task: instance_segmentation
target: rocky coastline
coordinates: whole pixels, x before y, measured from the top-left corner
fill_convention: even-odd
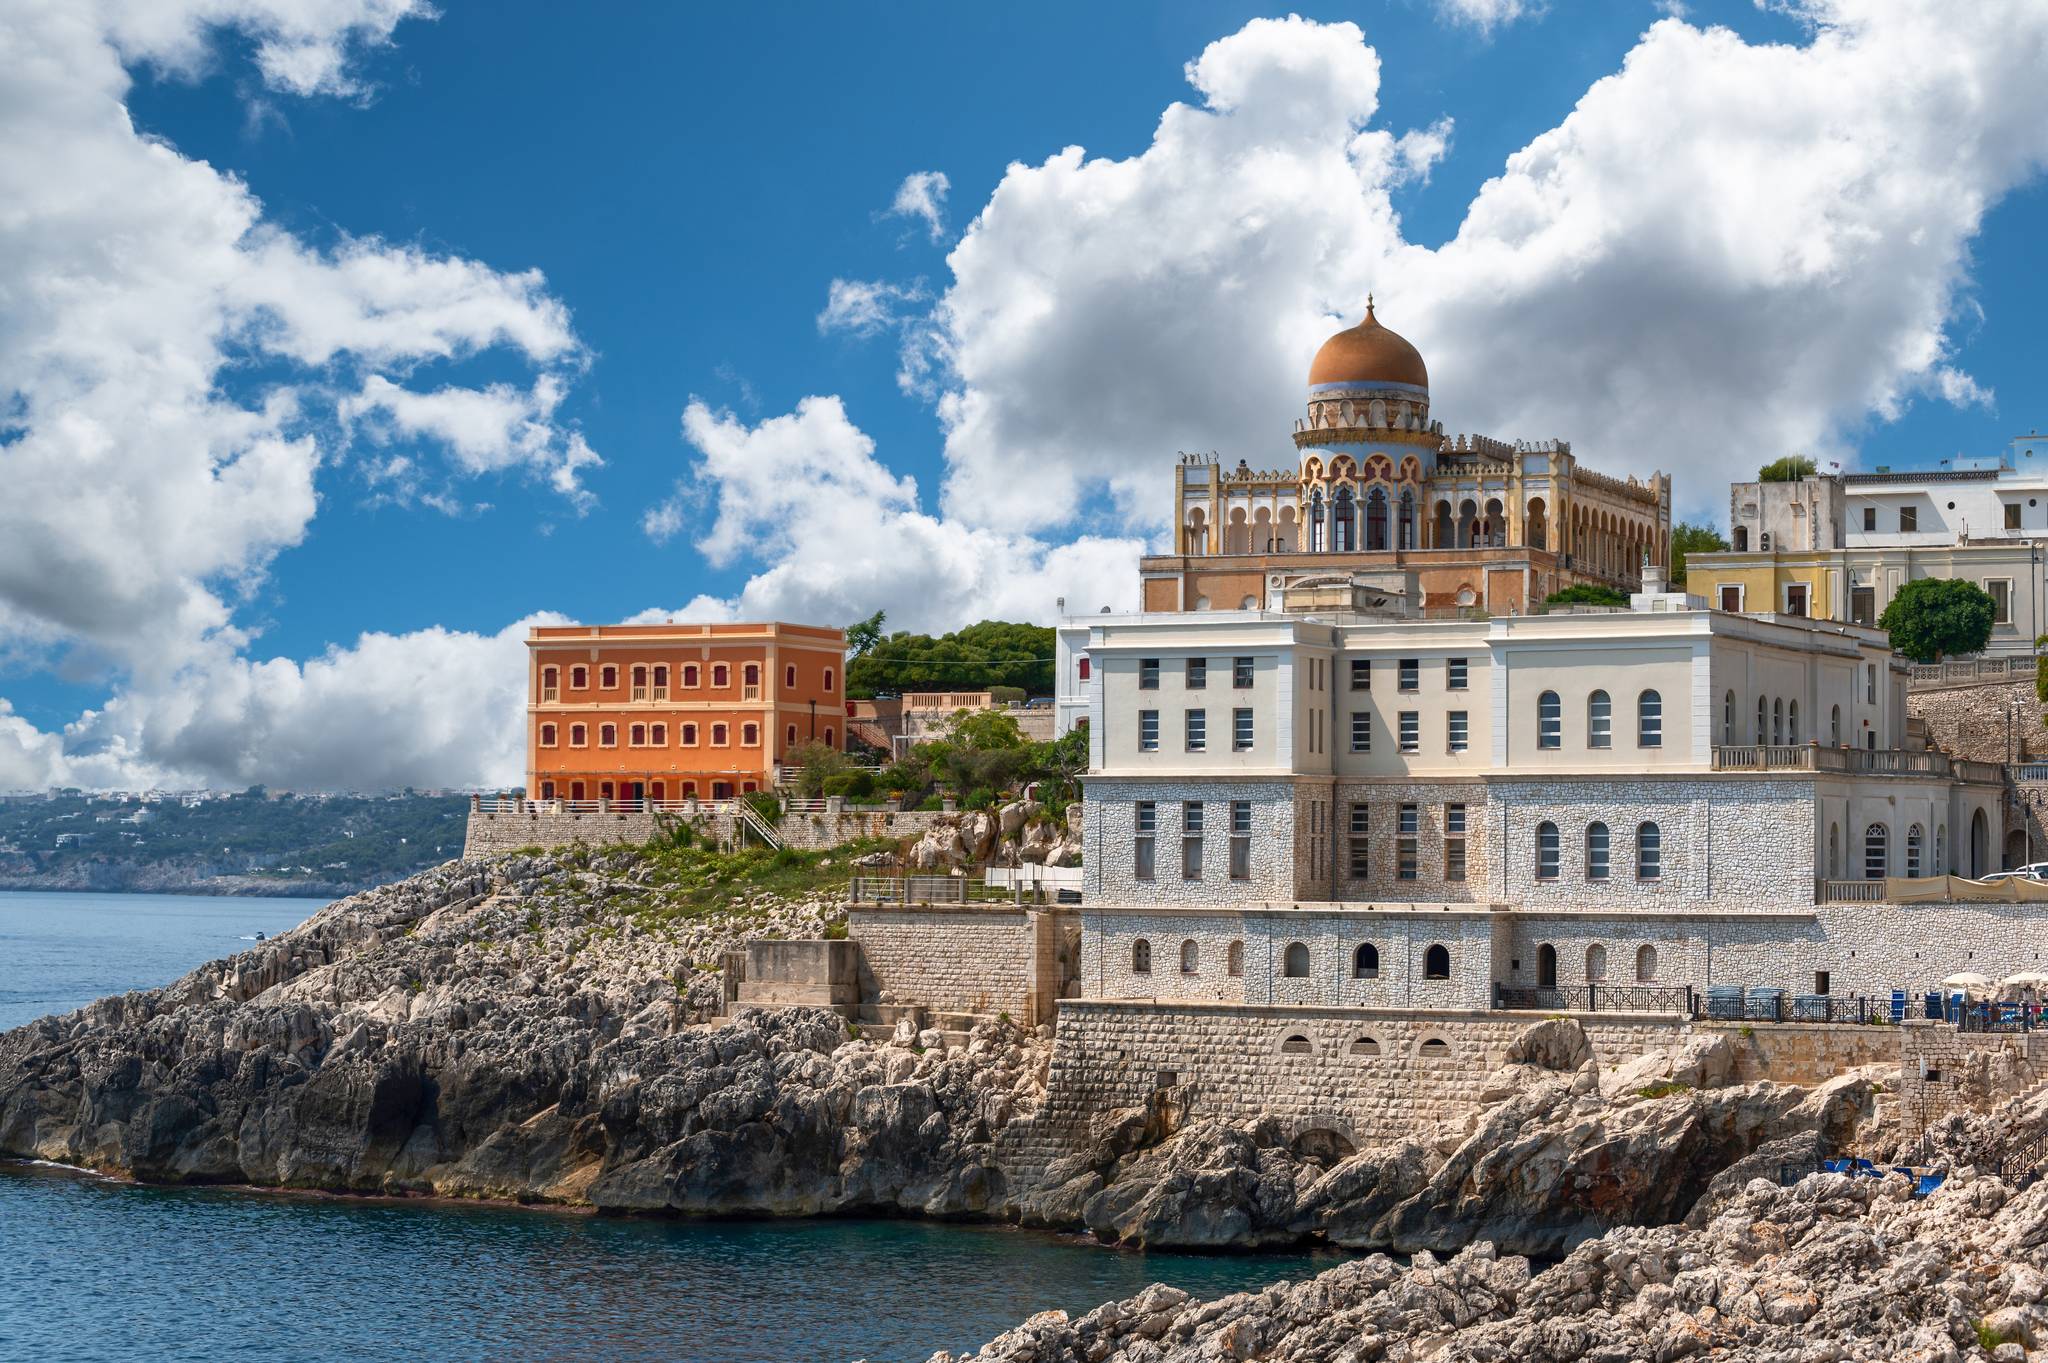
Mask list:
[[[1732,1057],[1720,1039],[1602,1071],[1576,1022],[1553,1018],[1523,1031],[1473,1114],[1397,1143],[1354,1152],[1289,1141],[1278,1123],[1208,1121],[1171,1088],[1142,1108],[1101,1112],[1038,1165],[1015,1157],[1042,1114],[1053,1041],[1003,1021],[980,1024],[963,1047],[905,1026],[878,1037],[821,1010],[747,1011],[725,1020],[718,959],[750,936],[816,937],[836,927],[831,901],[755,895],[702,914],[649,914],[658,878],[641,852],[622,850],[456,863],[331,905],[298,928],[159,989],[122,995],[0,1035],[0,1156],[44,1159],[157,1182],[500,1200],[622,1214],[803,1216],[876,1213],[1019,1222],[1132,1246],[1239,1250],[1315,1244],[1417,1255],[1414,1273],[1365,1257],[1311,1283],[1206,1305],[1155,1295],[1077,1320],[1035,1318],[979,1355],[980,1359],[1684,1357],[1669,1321],[1687,1313],[1707,1341],[1755,1316],[1764,1338],[1790,1289],[1756,1285],[1766,1239],[1781,1256],[1820,1232],[1858,1245],[1857,1273],[1906,1253],[1871,1225],[1923,1227],[1938,1205],[2048,1220],[2048,1201],[1965,1175],[1938,1198],[1910,1202],[1873,1183],[1823,1179],[1780,1189],[1777,1172],[1847,1146],[1884,1147],[1872,1075],[1851,1074],[1817,1087],[1731,1083]],[[1980,1158],[2017,1130],[1953,1121],[1936,1134],[1961,1157]],[[1335,1353],[1309,1326],[1349,1312],[1355,1338]],[[2024,1306],[2014,1291],[1969,1298],[1988,1313]],[[1464,1352],[1418,1353],[1416,1341],[1442,1335]],[[1730,1357],[1917,1357],[1767,1351]],[[1564,1259],[1538,1273],[1520,1255]]]

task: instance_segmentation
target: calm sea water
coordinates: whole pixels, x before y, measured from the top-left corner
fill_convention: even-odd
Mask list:
[[[511,1209],[305,1197],[224,1190],[143,1188],[45,1167],[0,1163],[0,1360],[99,1360],[667,1359],[706,1363],[857,1359],[920,1363],[935,1349],[975,1346],[1033,1313],[1056,1306],[1078,1312],[1163,1280],[1205,1297],[1306,1275],[1337,1262],[1333,1256],[1216,1257],[1112,1252],[1068,1237],[901,1221],[741,1222],[626,1221]],[[241,938],[290,926],[320,906],[314,901],[0,893],[0,1028],[106,994],[166,982],[205,960],[243,948]]]

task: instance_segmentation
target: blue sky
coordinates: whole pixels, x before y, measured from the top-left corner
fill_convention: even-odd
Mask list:
[[[1160,534],[1157,491],[1178,447],[1284,463],[1289,380],[1330,320],[1354,321],[1364,286],[1432,359],[1439,413],[1453,430],[1571,439],[1589,463],[1617,472],[1676,471],[1682,513],[1724,515],[1727,474],[1796,448],[1893,467],[1985,452],[2043,422],[2040,147],[2000,130],[1964,169],[1938,165],[1939,88],[1903,128],[1773,127],[1795,182],[1802,154],[1830,175],[1829,141],[1871,139],[1854,194],[1919,156],[1929,163],[1871,200],[1978,194],[1984,205],[1931,224],[1873,209],[1824,248],[1832,261],[1774,297],[1775,264],[1731,270],[1728,288],[1691,290],[1688,236],[1702,220],[1785,258],[1812,256],[1810,236],[1771,240],[1778,190],[1668,190],[1603,258],[1646,257],[1629,276],[1565,244],[1547,267],[1451,266],[1446,252],[1490,180],[1628,64],[1667,7],[1629,0],[1531,7],[1508,0],[1371,3],[1303,11],[1309,25],[1246,28],[1269,11],[1224,4],[593,6],[446,3],[438,17],[368,22],[342,0],[329,26],[298,33],[253,0],[237,22],[142,34],[110,1],[104,36],[135,83],[119,96],[138,130],[260,199],[262,224],[317,259],[362,242],[504,278],[535,270],[526,315],[565,310],[568,340],[507,345],[496,321],[455,342],[317,359],[240,331],[218,348],[208,400],[247,410],[288,389],[302,410],[276,433],[317,443],[309,508],[262,529],[216,564],[183,552],[162,571],[164,595],[206,620],[158,631],[103,603],[53,603],[0,575],[0,689],[18,731],[14,781],[0,740],[0,787],[49,779],[459,783],[498,773],[507,747],[363,684],[362,634],[434,632],[453,669],[501,667],[512,624],[540,610],[597,621],[648,611],[776,609],[833,622],[877,607],[921,627],[965,624],[987,611],[1048,617],[1055,591],[1109,593],[1136,542]],[[1231,37],[1212,85],[1304,62],[1343,104],[1367,46],[1379,59],[1377,100],[1335,120],[1393,137],[1451,120],[1440,149],[1374,183],[1399,225],[1364,229],[1372,204],[1304,222],[1295,241],[1362,232],[1262,302],[1264,226],[1191,257],[1175,241],[1247,209],[1226,167],[1158,179],[1081,243],[1056,237],[1103,186],[1038,168],[1067,146],[1141,167],[1170,104],[1203,105],[1184,66]],[[559,382],[561,397],[532,424],[551,452],[465,467],[437,439],[334,415],[370,371],[413,391]],[[1856,36],[1864,5],[1690,4],[1685,24],[1726,27],[1725,44],[1661,42],[1708,109],[1797,102],[1757,83],[1763,44],[1809,50],[1830,25]],[[262,700],[277,659],[301,705],[318,690],[305,664],[335,649],[334,704],[382,740],[430,727],[421,764],[363,767],[323,744],[278,765],[261,741],[287,707]],[[1055,422],[1060,354],[1177,411],[1166,423]],[[763,498],[784,487],[851,504],[878,495],[886,514],[819,521],[792,547]],[[790,586],[832,572],[835,547],[888,545],[912,512],[940,547],[869,565],[832,590]],[[932,585],[991,533],[1035,592]],[[1636,376],[1607,374],[1603,317],[1624,314],[1641,335],[1683,338]],[[885,284],[899,295],[867,330],[819,322],[835,280]],[[0,452],[25,456],[63,410],[22,370],[0,379],[26,417]],[[1188,333],[1153,352],[1087,316],[1091,298],[1159,314]],[[905,177],[938,172],[949,184],[937,226],[886,212]],[[1299,154],[1304,199],[1331,199],[1307,123],[1271,133]],[[1021,207],[991,218],[977,260],[948,258],[1000,187]],[[1737,135],[1687,118],[1660,133],[1675,155]],[[1017,354],[1036,307],[1058,315],[1044,354]],[[1883,67],[1879,36],[1813,75]],[[275,54],[279,44],[337,62],[309,78]],[[994,418],[949,415],[946,395],[987,395]],[[1954,249],[1849,251],[1943,232]],[[1755,392],[1767,398],[1717,437],[1714,414]],[[573,436],[600,458],[551,481]],[[1808,327],[1805,301],[1870,300]],[[834,483],[788,449],[863,471]],[[1784,375],[1735,361],[1782,346]],[[672,532],[649,533],[648,511],[668,504]],[[23,167],[54,194],[67,171]],[[922,381],[900,381],[906,355],[924,357]],[[682,428],[691,401],[703,404],[696,443]],[[1933,336],[1945,355],[1895,358]],[[194,692],[240,697],[213,714]],[[1246,139],[1200,153],[1241,160]],[[985,322],[944,321],[941,300]],[[147,423],[108,439],[147,445]],[[1203,300],[1250,291],[1217,314]]]

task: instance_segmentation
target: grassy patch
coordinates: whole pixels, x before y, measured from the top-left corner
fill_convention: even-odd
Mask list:
[[[642,849],[644,876],[633,891],[607,900],[607,910],[633,919],[640,928],[653,931],[680,923],[738,912],[747,901],[763,895],[787,901],[842,891],[853,871],[852,859],[876,851],[899,851],[895,840],[867,839],[824,851],[746,847],[724,852],[692,842],[662,838]]]
[[[1664,1080],[1647,1085],[1637,1090],[1638,1096],[1648,1099],[1657,1099],[1675,1094],[1691,1092],[1694,1086],[1680,1081]]]
[[[2007,1342],[2017,1342],[2017,1337],[1989,1327],[1983,1319],[1975,1321],[1973,1327],[1979,1347],[1988,1354]]]

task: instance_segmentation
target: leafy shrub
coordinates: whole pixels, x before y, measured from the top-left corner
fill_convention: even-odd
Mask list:
[[[822,795],[862,799],[870,797],[875,793],[876,779],[874,774],[866,770],[852,770],[838,773],[826,778],[821,785]]]

